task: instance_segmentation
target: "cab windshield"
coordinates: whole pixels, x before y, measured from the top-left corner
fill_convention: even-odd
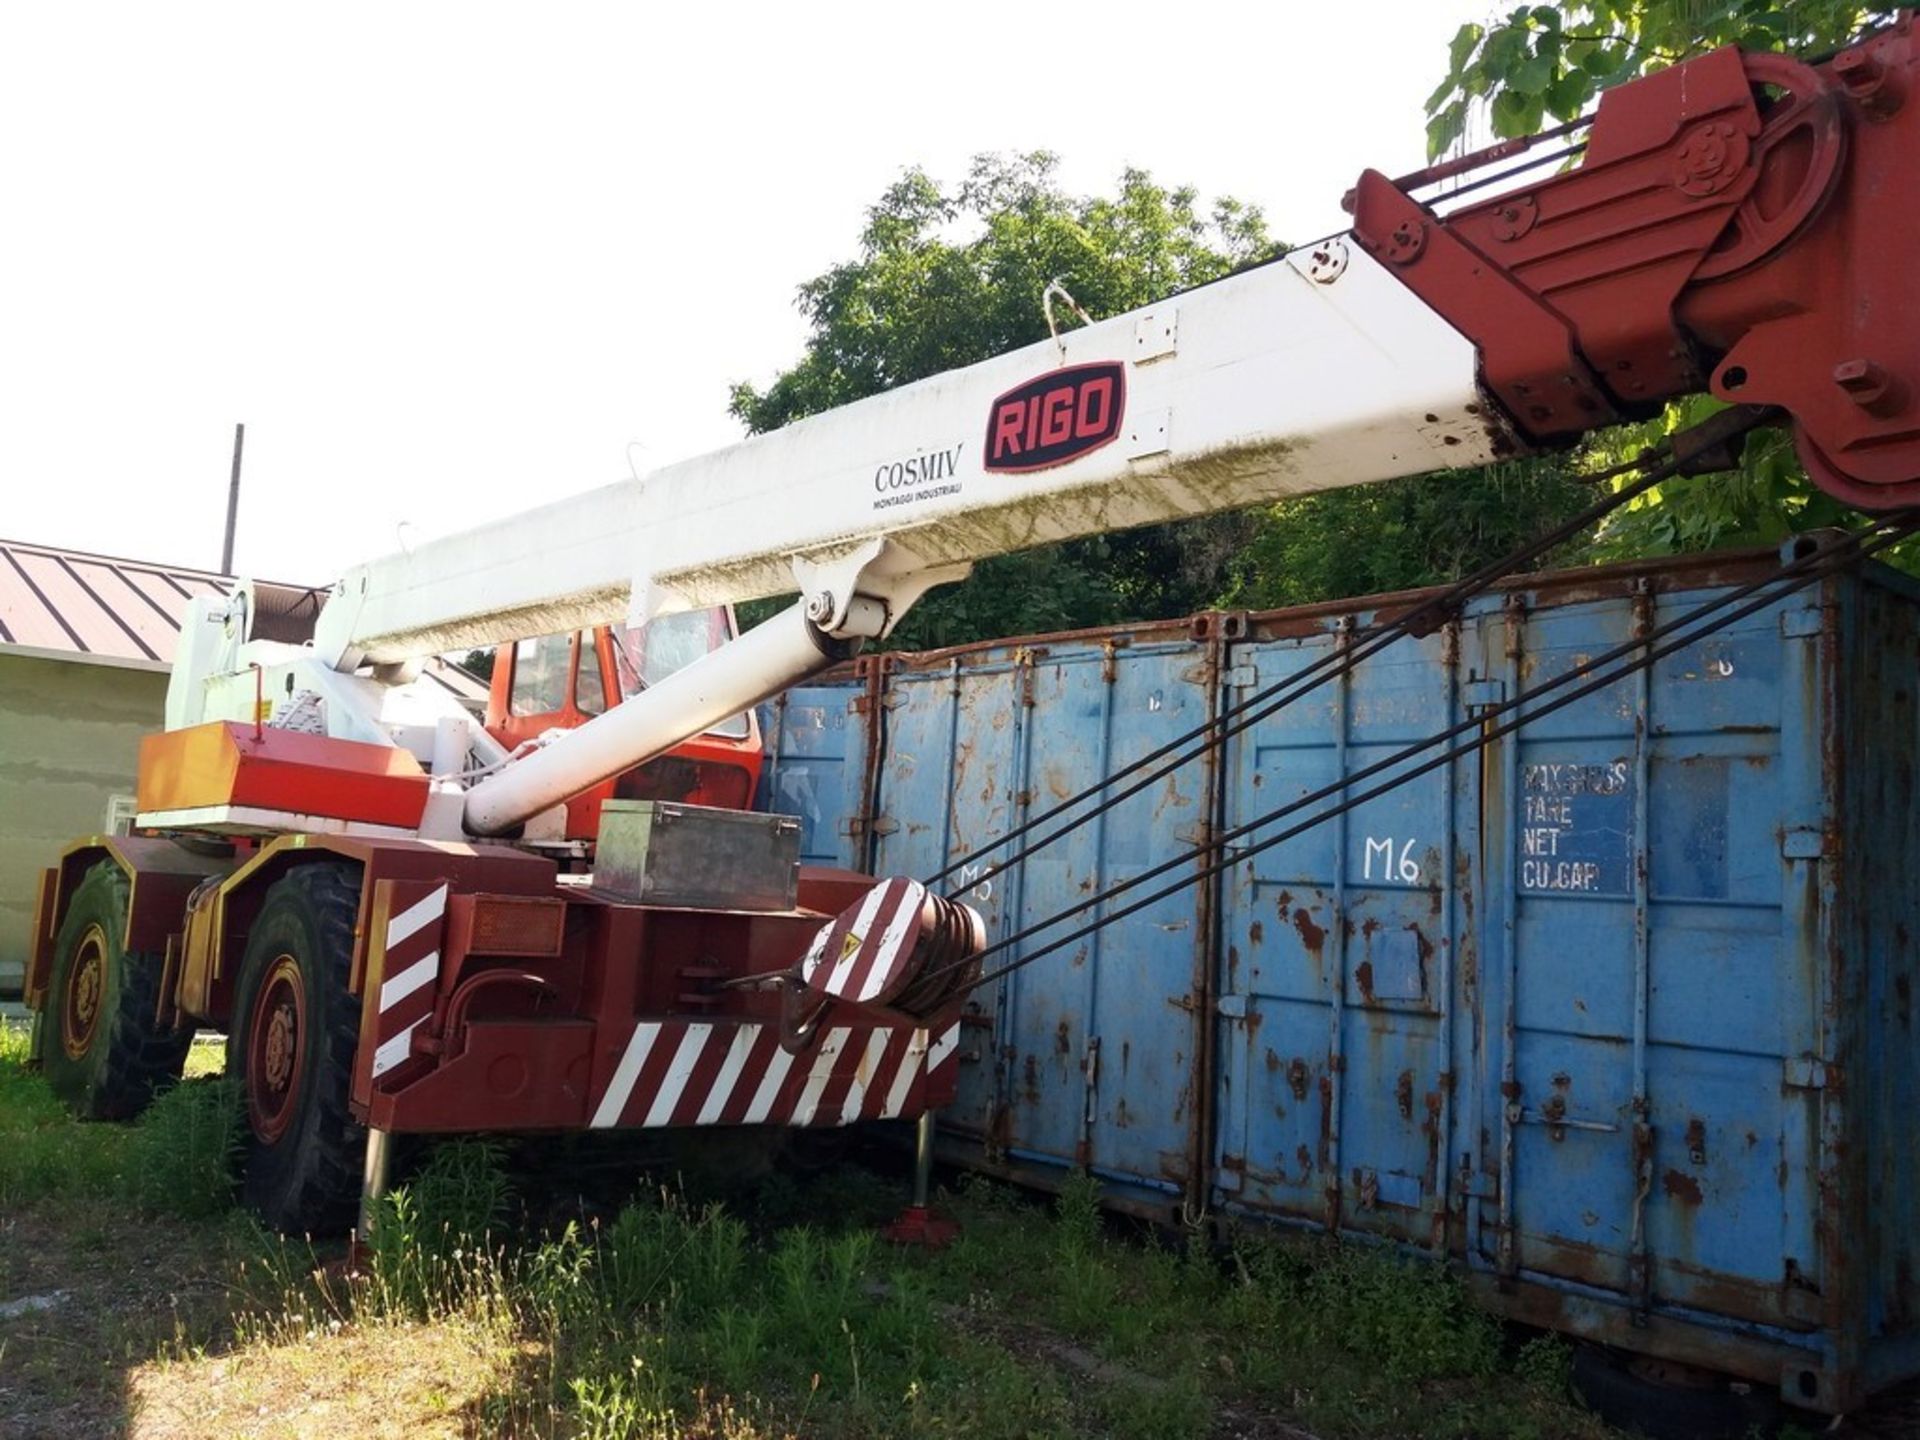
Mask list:
[[[641,627],[632,629],[615,623],[611,628],[621,699],[625,699],[707,655],[732,637],[728,612],[721,608],[680,612],[659,616]],[[742,740],[750,734],[744,713],[709,727],[709,733]]]

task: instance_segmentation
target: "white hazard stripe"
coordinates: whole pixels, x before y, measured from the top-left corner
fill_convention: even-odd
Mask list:
[[[878,1029],[870,1035],[864,1056],[858,1068],[840,1115],[840,1124],[850,1124],[859,1117],[865,1100],[869,1083],[878,1075],[892,1036],[890,1030]]]
[[[763,1033],[762,1027],[742,1024],[736,1029],[721,1069],[715,1079],[695,1120],[696,1125],[710,1125],[717,1122],[731,1099],[751,1053]]]
[[[379,1012],[384,1013],[399,1002],[436,979],[440,956],[437,950],[382,982],[379,994]]]
[[[377,1078],[409,1057],[413,1032],[430,1017],[422,1016],[379,1045],[374,1052],[371,1075]]]
[[[590,1122],[591,1128],[607,1128],[617,1124],[629,1098],[642,1068],[660,1034],[661,1026],[657,1023],[641,1023],[636,1026],[608,1087]]]
[[[792,1117],[792,1124],[809,1125],[816,1114],[820,1100],[851,1031],[849,1027],[839,1027],[828,1032],[815,1059]]]
[[[931,1047],[927,1067],[929,1073],[938,1068],[952,1053],[957,1046],[959,1040],[960,1026],[956,1023],[946,1030]]]
[[[923,1028],[914,1031],[909,1041],[909,1047],[887,1096],[879,1118],[896,1118],[903,1113],[915,1081],[922,1073],[928,1049],[928,1032]]]
[[[822,988],[830,994],[838,996],[863,948],[868,930],[889,887],[881,883],[870,890],[848,934],[848,939],[856,943],[842,946],[843,952]]]
[[[670,1119],[703,1052],[714,1027],[709,1023],[694,1023],[687,1027],[667,1072],[663,1077],[642,1123],[648,1127],[665,1126]]]
[[[449,887],[442,885],[398,915],[391,917],[387,927],[386,944],[389,949],[395,948],[427,925],[439,919],[444,912]]]
[[[782,1046],[776,1046],[772,1053],[767,1069],[741,1123],[756,1124],[765,1121],[780,1092],[795,1057]]]
[[[811,982],[824,956],[826,946],[837,921],[829,921],[820,928],[803,958],[802,967],[803,980]]]
[[[915,882],[904,888],[901,902],[883,936],[858,998],[863,1001],[869,1001],[879,994],[884,984],[895,971],[895,959],[909,927],[922,908],[925,897],[924,887]]]

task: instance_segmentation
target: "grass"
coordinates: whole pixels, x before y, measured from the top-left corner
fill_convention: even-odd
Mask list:
[[[779,1175],[725,1196],[654,1184],[605,1209],[542,1199],[508,1147],[474,1140],[439,1145],[382,1206],[369,1255],[349,1274],[334,1249],[268,1236],[230,1208],[234,1102],[214,1064],[167,1094],[133,1127],[73,1124],[25,1067],[24,1042],[0,1031],[0,1209],[8,1238],[0,1297],[66,1292],[59,1307],[0,1322],[0,1432],[173,1437],[316,1434],[619,1437],[1073,1437],[1162,1440],[1230,1434],[1365,1440],[1383,1436],[1598,1437],[1606,1432],[1567,1399],[1565,1345],[1546,1338],[1518,1344],[1475,1309],[1446,1271],[1380,1251],[1240,1234],[1227,1247],[1115,1230],[1083,1179],[1050,1204],[971,1178],[942,1200],[964,1226],[959,1242],[935,1255],[890,1248],[874,1232],[901,1200],[901,1180],[845,1165],[805,1184]]]

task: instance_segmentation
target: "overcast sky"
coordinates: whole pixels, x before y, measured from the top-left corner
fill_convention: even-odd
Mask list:
[[[324,583],[349,564],[419,538],[624,476],[634,441],[645,469],[732,442],[741,432],[725,410],[730,382],[767,379],[798,355],[805,329],[792,304],[796,285],[852,252],[865,209],[905,165],[956,178],[976,151],[1051,148],[1074,190],[1106,190],[1124,165],[1263,205],[1275,233],[1298,243],[1339,227],[1338,198],[1363,167],[1406,170],[1422,163],[1423,100],[1445,70],[1446,42],[1477,0],[1369,0],[1366,5],[1069,4],[609,6],[383,5],[7,5],[0,13],[0,183],[6,254],[0,269],[0,536],[201,567],[218,563],[233,422],[248,424],[236,569],[267,578]]]

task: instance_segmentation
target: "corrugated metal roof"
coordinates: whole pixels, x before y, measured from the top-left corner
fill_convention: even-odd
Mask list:
[[[171,665],[187,601],[199,595],[229,595],[237,582],[234,576],[15,541],[0,540],[0,653],[20,653],[108,665],[162,671]],[[255,581],[262,617],[253,630],[257,638],[271,621],[270,637],[296,642],[309,635],[325,590]],[[486,701],[486,684],[453,665],[435,661],[426,672],[469,705]]]
[[[171,662],[187,601],[198,595],[231,593],[234,579],[208,572],[0,539],[0,648],[162,669]]]

